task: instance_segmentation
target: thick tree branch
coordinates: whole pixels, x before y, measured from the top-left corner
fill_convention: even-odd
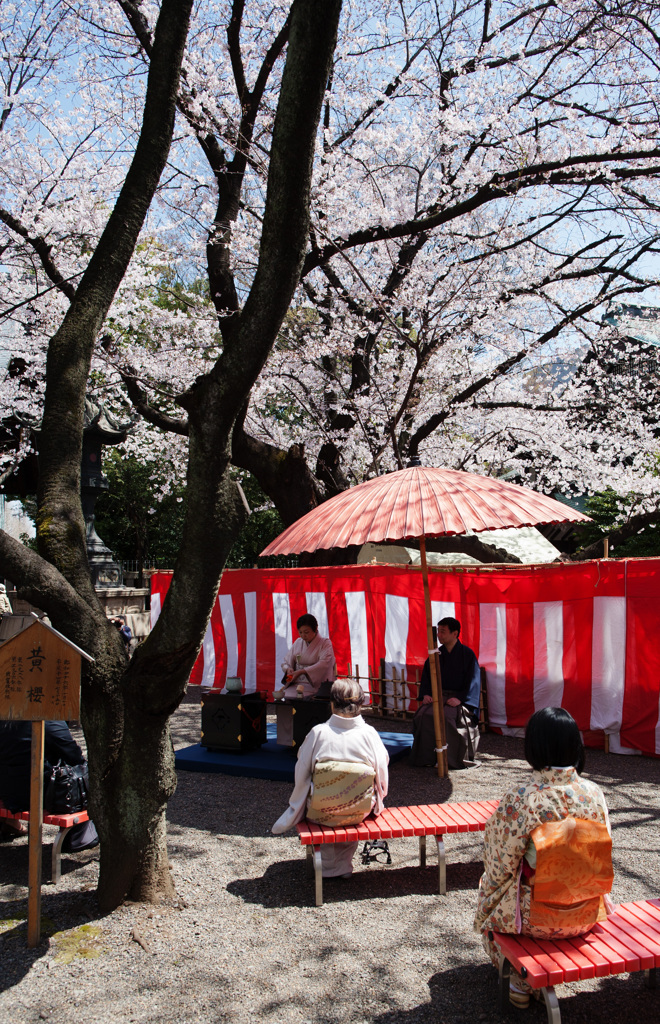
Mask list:
[[[52,246],[41,236],[31,235],[22,223],[7,210],[0,208],[0,219],[15,233],[24,239],[36,253],[48,278],[53,282],[54,286],[64,294],[70,301],[74,298],[76,290],[71,283],[71,279],[63,276],[58,269],[52,257]]]
[[[490,182],[476,189],[472,196],[445,207],[433,206],[423,215],[392,226],[376,225],[353,232],[344,239],[338,239],[307,255],[302,272],[303,277],[340,252],[379,241],[416,235],[421,232],[429,231],[474,211],[495,199],[515,195],[522,190],[542,186],[609,185],[614,180],[623,181],[660,175],[660,164],[643,168],[620,166],[598,172],[589,169],[589,165],[656,158],[660,155],[660,147],[648,150],[632,151],[628,153],[585,154],[560,161],[546,161],[526,168],[492,176]]]
[[[192,0],[163,0],[155,33],[141,129],[135,154],[114,208],[61,325],[49,344],[47,363],[47,384],[40,442],[40,475],[38,501],[37,537],[40,550],[90,602],[95,599],[87,565],[85,529],[80,502],[80,474],[84,401],[94,343],[132,256],[144,220],[167,159],[173,131],[176,100]]]
[[[4,531],[0,529],[0,574],[14,582],[21,596],[59,622],[68,624],[67,635],[73,639],[81,634],[74,624],[78,621],[98,618],[99,613],[97,607],[90,607],[55,567],[29,548],[17,541]]]

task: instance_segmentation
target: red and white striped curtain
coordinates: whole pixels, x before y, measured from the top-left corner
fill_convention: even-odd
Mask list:
[[[584,733],[608,733],[611,750],[660,754],[660,558],[536,566],[431,570],[430,585],[434,623],[447,614],[462,622],[461,640],[473,649],[487,673],[490,724],[518,734],[535,708],[560,704],[572,713]],[[427,647],[422,579],[418,568],[370,565],[311,569],[225,571],[200,655],[191,675],[191,683],[222,687],[227,676],[241,676],[247,692],[278,686],[283,656],[297,634],[294,626],[299,615],[309,612],[316,616],[321,634],[332,639],[339,675],[378,669],[383,659],[389,676],[393,668],[413,685],[408,686],[409,706],[415,708],[415,673],[424,662]],[[152,577],[152,627],[157,619],[172,576],[160,572]]]

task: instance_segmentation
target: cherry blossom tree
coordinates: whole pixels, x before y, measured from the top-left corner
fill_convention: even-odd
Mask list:
[[[139,112],[150,109],[147,83],[164,80],[157,25],[184,5],[117,0],[115,4],[20,7],[5,41],[5,148],[0,205],[8,337],[17,362],[3,385],[6,408],[40,415],[39,559],[0,537],[0,568],[51,613],[54,623],[98,658],[83,704],[94,782],[94,811],[102,837],[100,897],[103,905],[171,891],[165,848],[165,805],[175,783],[167,719],[180,700],[209,616],[225,559],[244,517],[231,466],[253,473],[287,523],[347,484],[420,456],[431,462],[495,472],[513,470],[544,488],[639,484],[651,494],[655,429],[635,400],[607,424],[594,409],[594,375],[576,372],[602,341],[600,321],[606,302],[649,289],[658,247],[658,10],[642,0],[501,0],[387,0],[375,10],[366,0],[216,0],[195,8],[178,86],[174,137],[154,145],[167,164],[141,191],[139,218],[123,198],[143,139]],[[82,401],[86,389],[143,418],[130,450],[146,445],[187,478],[187,514],[173,581],[156,628],[127,666],[102,625],[86,567],[78,487]],[[31,432],[18,427],[13,463],[33,444]]]
[[[171,144],[175,102],[190,112],[198,101],[189,59],[177,88],[190,7],[181,0],[163,0],[160,10],[122,2],[124,13],[142,36],[148,72],[142,124],[134,154],[108,220],[90,256],[73,252],[84,266],[80,280],[71,288],[73,274],[56,268],[48,232],[41,227],[51,198],[13,195],[22,218],[5,209],[4,223],[25,246],[14,257],[28,278],[32,257],[69,307],[48,342],[39,444],[38,555],[0,535],[0,566],[64,631],[97,658],[83,698],[83,721],[89,749],[93,815],[102,839],[99,897],[102,907],[112,907],[126,897],[151,898],[172,893],[165,842],[165,806],[176,782],[168,717],[181,699],[216,594],[221,571],[244,511],[229,473],[232,425],[268,355],[298,283],[308,235],[310,189],[316,134],[334,46],[341,3],[297,0],[287,10],[252,91],[244,84],[243,106],[259,105],[268,76],[288,41],[287,53],[270,113],[270,150],[261,231],[261,251],[245,301],[221,322],[222,346],[205,377],[197,379],[177,401],[187,411],[188,475],[186,523],[171,594],[150,637],[127,665],[92,587],[85,553],[85,533],[79,494],[83,406],[96,338],[106,354],[121,342],[122,300],[114,311],[109,308],[125,275]],[[123,32],[103,6],[88,19],[104,60]],[[123,146],[130,132],[102,125],[101,139]],[[43,335],[58,314],[40,305],[33,314]],[[239,33],[243,4],[235,4],[228,31]],[[65,176],[76,161],[73,146],[58,169]],[[243,64],[235,44],[233,50],[236,76],[250,64]],[[259,34],[267,30],[267,18],[259,11]],[[108,314],[109,337],[101,333]],[[27,303],[38,300],[34,287]]]

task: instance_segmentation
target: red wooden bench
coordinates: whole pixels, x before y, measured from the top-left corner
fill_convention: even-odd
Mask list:
[[[545,1002],[549,1024],[561,1024],[559,1004],[554,988],[557,984],[642,970],[646,971],[650,987],[656,987],[656,970],[660,965],[660,898],[618,905],[616,912],[584,935],[572,938],[549,940],[533,939],[527,936],[492,933],[492,938],[499,950],[499,999],[501,1012],[508,1004],[510,970],[514,968],[534,990],[540,990]]]
[[[57,885],[61,876],[61,861],[62,845],[66,836],[73,826],[89,820],[88,812],[84,810],[69,814],[43,814],[43,824],[57,826],[60,830],[53,843],[51,865],[51,882]],[[30,816],[28,811],[13,813],[4,808],[0,808],[0,818],[16,821],[29,821]]]
[[[301,842],[307,848],[307,866],[309,875],[314,874],[316,886],[316,906],[323,904],[321,855],[321,845],[327,843],[365,841],[413,836],[419,836],[420,866],[426,867],[426,836],[432,836],[436,839],[439,875],[439,891],[442,896],[446,893],[446,869],[444,835],[448,833],[482,831],[498,805],[497,800],[447,804],[435,804],[405,807],[385,808],[379,816],[368,818],[358,825],[341,827],[322,826],[307,820],[300,822],[296,826]]]

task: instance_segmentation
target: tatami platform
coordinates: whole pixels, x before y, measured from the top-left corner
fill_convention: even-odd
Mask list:
[[[176,751],[176,769],[197,772],[219,773],[242,777],[263,778],[272,780],[293,782],[296,758],[291,750],[278,745],[275,741],[276,729],[275,723],[269,723],[267,727],[268,740],[266,744],[256,750],[238,753],[211,751],[197,744]],[[380,732],[380,736],[389,753],[390,761],[394,761],[409,753],[412,745],[412,734],[389,732]]]

